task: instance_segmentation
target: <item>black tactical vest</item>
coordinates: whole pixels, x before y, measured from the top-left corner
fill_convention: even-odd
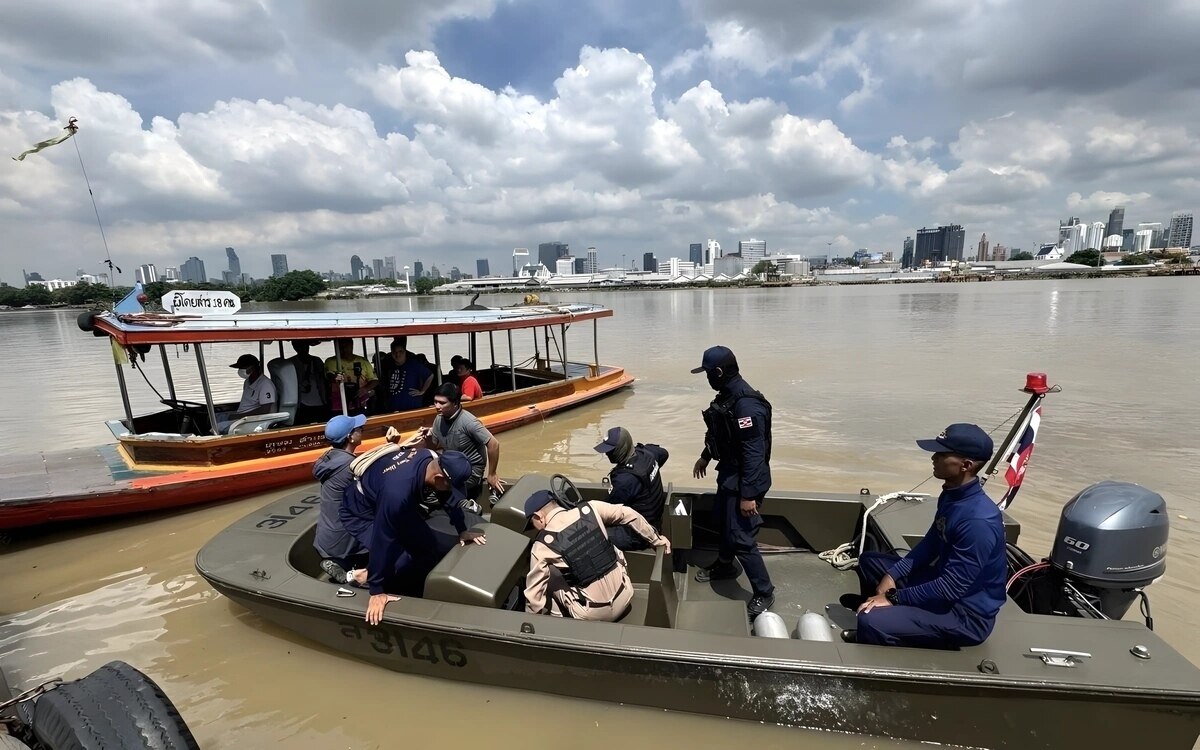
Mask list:
[[[723,401],[714,400],[702,414],[707,430],[705,445],[711,456],[718,461],[727,460],[740,463],[741,459],[740,430],[734,410],[737,402],[744,398],[753,398],[761,402],[766,408],[766,440],[765,459],[769,462],[771,454],[771,405],[761,393],[754,389],[741,394],[728,397]]]
[[[615,548],[600,528],[600,523],[590,505],[585,503],[578,507],[579,519],[557,533],[541,530],[535,538],[563,558],[567,566],[566,571],[561,571],[568,586],[584,588],[602,578],[618,566],[619,562]]]
[[[639,513],[657,528],[661,522],[661,517],[665,500],[665,494],[661,478],[660,468],[650,451],[638,444],[629,460],[617,466],[612,472],[614,479],[617,474],[629,474],[638,479],[641,489],[636,497],[629,502],[628,506]]]

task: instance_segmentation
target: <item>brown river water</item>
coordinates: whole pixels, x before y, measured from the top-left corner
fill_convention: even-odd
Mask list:
[[[665,479],[694,486],[688,470],[700,450],[700,411],[712,396],[702,376],[690,374],[705,347],[722,342],[735,350],[746,378],[775,404],[773,475],[776,488],[885,492],[911,489],[929,478],[929,458],[912,440],[935,435],[950,422],[974,421],[990,429],[1007,420],[1026,400],[1018,390],[1027,371],[1045,371],[1063,392],[1048,397],[1033,463],[1012,512],[1022,524],[1022,546],[1036,557],[1047,553],[1061,505],[1080,489],[1102,479],[1134,480],[1167,498],[1172,524],[1167,575],[1150,589],[1157,631],[1183,655],[1200,665],[1195,626],[1200,589],[1200,285],[1193,278],[1021,281],[985,284],[591,293],[559,298],[611,305],[617,315],[599,325],[599,361],[624,365],[639,381],[623,393],[502,435],[502,475],[555,471],[597,482],[608,465],[592,448],[610,426],[625,425],[639,441],[660,443],[672,453]],[[224,527],[277,496],[273,494],[181,512],[88,525],[17,540],[0,551],[0,661],[10,681],[23,686],[61,675],[78,677],[116,657],[131,662],[161,682],[205,748],[347,748],[455,746],[526,748],[558,746],[568,736],[575,747],[895,748],[918,744],[733,721],[401,675],[349,659],[276,628],[217,595],[193,570],[195,551]],[[15,453],[93,445],[110,440],[102,421],[122,414],[109,348],[75,326],[75,311],[0,312],[0,340],[8,367],[0,375],[0,450]],[[205,352],[217,392],[233,400],[241,387],[228,365],[243,348],[220,346]],[[462,307],[465,297],[323,303],[341,309],[441,309]],[[200,395],[192,354],[171,354],[176,385],[183,399]],[[591,359],[593,331],[589,323],[567,333],[570,359]],[[152,409],[157,398],[137,374],[128,375],[135,412]],[[165,394],[161,364],[156,355],[147,362],[147,376]],[[492,305],[512,304],[515,294],[479,300]],[[427,340],[412,339],[409,348],[433,354]],[[519,341],[518,360],[532,352],[532,341]],[[937,493],[931,479],[920,490]]]

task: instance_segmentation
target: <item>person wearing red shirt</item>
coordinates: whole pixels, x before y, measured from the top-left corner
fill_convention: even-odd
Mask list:
[[[455,367],[455,371],[460,381],[461,397],[462,401],[470,401],[480,398],[484,395],[481,387],[477,379],[474,374],[474,364],[469,360],[462,358]]]

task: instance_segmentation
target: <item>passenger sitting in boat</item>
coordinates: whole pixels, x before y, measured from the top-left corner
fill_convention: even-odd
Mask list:
[[[498,475],[498,463],[500,455],[500,443],[477,417],[462,408],[460,389],[453,383],[444,383],[436,389],[433,403],[437,413],[432,426],[425,434],[428,447],[440,450],[460,451],[468,457],[472,466],[471,476],[467,486],[467,497],[472,501],[477,499],[486,477],[486,484],[497,494],[503,494],[505,485]]]
[[[355,450],[362,442],[362,429],[367,419],[365,415],[349,416],[338,415],[329,420],[325,428],[325,437],[333,445],[313,465],[313,477],[320,482],[320,510],[314,542],[314,546],[323,559],[321,567],[335,584],[354,583],[361,586],[366,584],[365,556],[367,551],[344,527],[339,516],[344,494],[353,481],[351,466]]]
[[[238,374],[244,381],[242,397],[236,410],[217,413],[217,431],[222,434],[226,433],[230,425],[238,420],[248,416],[271,413],[277,409],[277,396],[274,384],[263,372],[259,359],[251,354],[243,354],[229,367],[238,369]]]
[[[458,369],[458,365],[464,360],[464,356],[455,354],[451,357],[450,364],[450,368],[449,372],[445,373],[443,377],[443,382],[450,382],[459,383]]]
[[[605,454],[614,467],[609,474],[610,486],[609,502],[630,507],[641,515],[657,530],[661,530],[662,517],[666,496],[661,479],[660,470],[670,456],[665,449],[653,444],[634,444],[630,434],[624,427],[614,427],[607,432],[606,440],[594,447],[597,452]],[[643,539],[630,533],[627,526],[617,526],[610,530],[609,538],[617,548],[625,551],[646,549],[647,545]]]
[[[285,361],[292,362],[297,376],[298,390],[298,403],[294,424],[298,425],[311,424],[325,420],[329,414],[328,384],[324,375],[324,365],[321,359],[309,353],[314,342],[306,340],[298,340],[290,342],[296,354]]]
[[[471,361],[461,357],[455,368],[456,375],[461,393],[462,400],[469,401],[483,397],[483,391],[478,380],[474,374],[474,365]]]
[[[537,531],[530,553],[530,570],[526,579],[525,597],[527,612],[578,619],[614,622],[625,616],[630,608],[634,592],[622,552],[614,547],[609,538],[608,529],[624,525],[643,538],[649,546],[662,547],[668,555],[671,550],[669,539],[654,530],[638,513],[627,507],[599,501],[585,502],[574,508],[561,507],[548,491],[542,490],[533,494],[525,503],[525,513]]]
[[[330,384],[330,410],[338,414],[342,412],[342,393],[344,389],[347,405],[347,412],[353,414],[363,413],[366,405],[370,402],[378,382],[374,368],[366,359],[353,353],[354,340],[349,338],[341,338],[334,341],[338,351],[338,356],[328,358],[325,362],[326,377]]]
[[[469,531],[469,526],[483,521],[477,516],[468,517],[461,508],[471,470],[469,460],[460,452],[448,451],[439,455],[427,449],[412,449],[384,454],[368,466],[362,476],[348,488],[340,515],[345,527],[368,548],[368,588],[371,594],[366,615],[367,622],[373,625],[381,620],[386,604],[397,599],[399,594],[421,596],[425,577],[455,544],[483,544],[487,541],[483,533]],[[450,501],[444,504],[442,513],[426,519],[422,514],[420,501],[427,489],[450,492]]]
[[[927,534],[904,558],[888,553],[865,552],[859,557],[858,571],[866,600],[858,608],[856,640],[860,643],[938,648],[953,648],[980,644],[991,634],[996,616],[1006,598],[1006,546],[1001,512],[984,492],[976,476],[993,453],[993,442],[983,429],[972,424],[952,424],[935,439],[916,441],[921,448],[932,453],[933,475],[944,482],[934,520]]]
[[[393,341],[390,357],[388,363],[388,374],[386,382],[387,406],[390,411],[405,411],[422,407],[425,394],[431,387],[433,382],[433,374],[416,356],[411,354],[401,342]]]

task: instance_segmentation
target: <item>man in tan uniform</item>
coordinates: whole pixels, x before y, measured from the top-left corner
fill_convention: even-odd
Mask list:
[[[606,526],[625,525],[653,547],[663,547],[668,555],[671,550],[669,540],[660,534],[637,512],[627,507],[599,501],[586,502],[570,509],[560,506],[548,491],[538,491],[525,504],[525,513],[537,530],[531,551],[530,571],[527,576],[525,593],[527,612],[594,621],[617,621],[629,611],[634,592],[623,554],[609,541]]]

